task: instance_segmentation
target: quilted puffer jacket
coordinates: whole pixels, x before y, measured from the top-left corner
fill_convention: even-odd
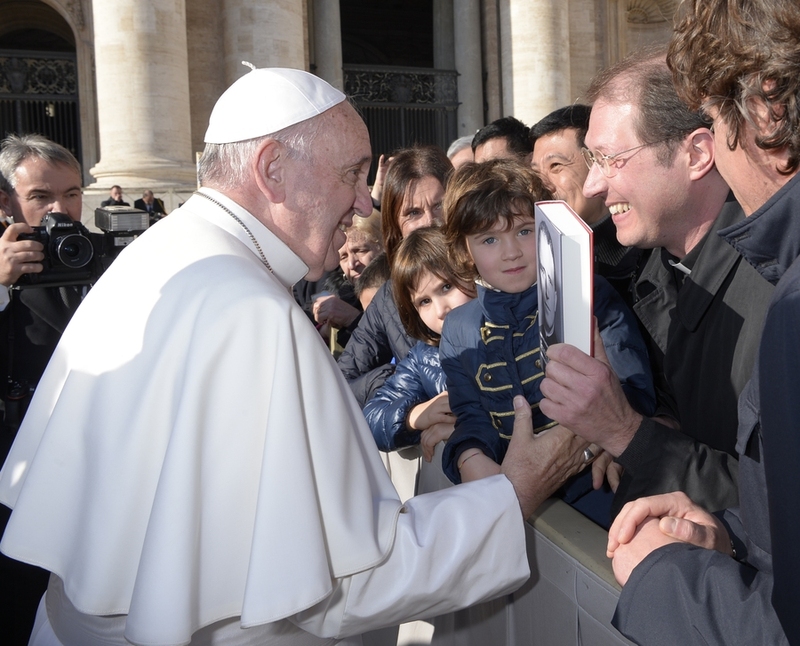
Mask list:
[[[386,452],[420,443],[420,431],[409,429],[406,425],[406,420],[410,411],[417,405],[431,399],[446,389],[446,379],[440,363],[438,348],[419,341],[411,350],[405,359],[397,364],[396,371],[373,396],[363,410],[379,449]]]
[[[387,282],[380,288],[367,308],[338,360],[338,364],[350,386],[359,404],[363,408],[375,392],[394,371],[393,358],[400,362],[418,341],[407,334],[401,323],[392,292],[391,283]]]

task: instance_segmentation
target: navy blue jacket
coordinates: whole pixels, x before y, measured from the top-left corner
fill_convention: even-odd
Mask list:
[[[420,342],[410,350],[406,358],[398,363],[395,372],[374,395],[363,410],[379,449],[389,451],[419,444],[421,432],[406,427],[406,420],[412,408],[435,397],[446,389],[445,375],[441,367],[438,347]]]
[[[378,290],[364,313],[337,362],[359,404],[363,408],[377,390],[394,371],[395,367],[391,359],[402,360],[417,341],[407,334],[401,322],[393,296],[391,281],[387,281]]]
[[[467,448],[477,447],[498,463],[502,463],[514,425],[513,396],[523,394],[532,406],[534,431],[538,432],[556,424],[539,411],[538,403],[542,398],[539,386],[544,374],[540,351],[537,285],[519,294],[498,292],[478,285],[478,298],[450,312],[445,321],[440,348],[442,366],[446,374],[450,406],[457,419],[454,432],[444,449],[443,466],[446,475],[454,482],[461,482],[456,459]],[[643,415],[651,415],[655,407],[655,396],[647,351],[633,314],[606,280],[595,276],[594,309],[607,355],[632,406]]]

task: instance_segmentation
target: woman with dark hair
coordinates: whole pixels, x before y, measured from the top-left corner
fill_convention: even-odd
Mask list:
[[[390,263],[402,239],[412,231],[424,227],[442,225],[442,205],[445,188],[453,166],[443,151],[435,146],[413,146],[394,153],[383,184],[381,207],[384,248]],[[338,362],[360,405],[364,407],[374,393],[394,371],[393,359],[402,361],[416,342],[403,328],[392,293],[391,280],[380,288],[359,322]]]
[[[414,146],[395,153],[384,181],[381,203],[382,227],[384,246],[391,266],[397,248],[405,236],[415,229],[431,226],[439,226],[443,223],[442,206],[446,184],[453,169],[452,164],[441,149],[435,146]]]

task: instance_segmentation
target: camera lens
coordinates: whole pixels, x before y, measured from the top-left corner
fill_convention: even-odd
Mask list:
[[[93,248],[90,240],[82,235],[76,234],[69,234],[56,239],[54,246],[54,255],[60,263],[69,268],[81,268],[88,264],[93,258]]]

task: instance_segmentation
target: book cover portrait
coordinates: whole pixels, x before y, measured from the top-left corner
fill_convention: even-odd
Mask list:
[[[589,355],[593,355],[593,245],[592,230],[564,201],[542,201],[535,204],[536,236],[537,234],[539,323],[542,359],[547,362],[546,351],[552,344],[565,343],[573,345]]]
[[[559,295],[562,283],[560,237],[558,233],[550,230],[551,225],[547,219],[540,219],[537,234],[537,252],[539,263],[538,287],[539,291],[539,318],[542,355],[545,356],[547,348],[552,344],[563,342],[563,308]]]

